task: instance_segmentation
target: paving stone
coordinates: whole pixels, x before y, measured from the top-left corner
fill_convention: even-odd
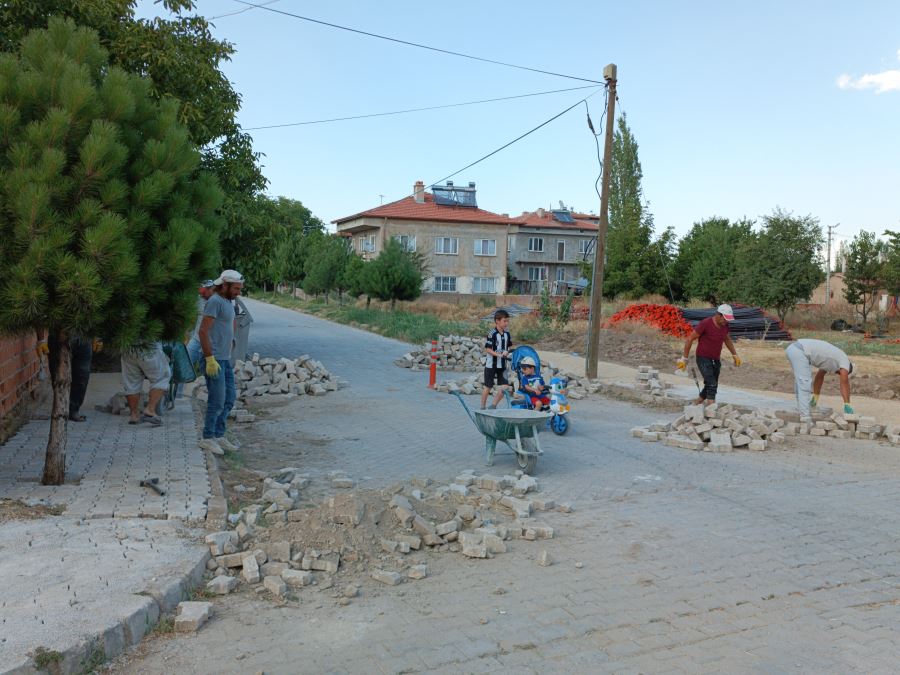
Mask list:
[[[310,585],[314,582],[314,575],[310,572],[290,569],[286,569],[281,572],[281,578],[290,588],[299,588]]]
[[[428,569],[426,564],[420,564],[416,565],[412,565],[407,571],[407,576],[409,579],[418,580],[426,578],[428,574]]]
[[[255,556],[249,555],[244,557],[242,564],[242,570],[241,575],[245,582],[252,584],[259,583],[261,578],[259,564]]]
[[[375,569],[370,574],[371,578],[384,584],[392,586],[396,586],[402,582],[402,577],[398,572],[381,569]]]
[[[174,628],[176,632],[195,632],[201,628],[207,621],[212,611],[212,603],[208,602],[184,601],[179,604],[177,610],[177,614],[174,621]]]
[[[268,576],[265,576],[263,580],[263,587],[267,590],[274,596],[278,598],[283,598],[287,592],[287,584],[282,579],[280,575],[272,575]]]
[[[234,590],[238,586],[238,581],[236,577],[226,576],[217,576],[208,582],[206,586],[207,590],[218,595],[226,595]]]

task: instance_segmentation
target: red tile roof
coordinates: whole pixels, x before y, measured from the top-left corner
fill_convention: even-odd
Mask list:
[[[571,214],[576,221],[573,223],[564,223],[553,219],[552,212],[546,210],[542,216],[537,212],[525,212],[520,216],[513,219],[513,222],[523,227],[565,229],[584,230],[598,230],[598,224],[582,218],[591,217],[586,214]]]
[[[424,192],[425,203],[418,203],[412,196],[352,215],[338,219],[331,222],[339,225],[360,218],[369,217],[448,222],[477,223],[504,225],[514,223],[515,219],[478,208],[436,205],[432,193]]]

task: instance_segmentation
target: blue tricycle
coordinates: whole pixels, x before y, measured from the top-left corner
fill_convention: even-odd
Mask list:
[[[535,349],[526,345],[521,345],[513,350],[510,358],[512,367],[516,375],[518,389],[511,398],[507,393],[507,399],[511,408],[531,410],[536,409],[531,400],[532,394],[523,390],[522,361],[527,357],[534,363],[535,375],[540,375],[540,359]],[[552,416],[547,421],[548,426],[556,435],[564,435],[568,431],[570,424],[567,415],[571,410],[566,395],[566,380],[558,377],[554,377],[550,380],[548,393],[550,401],[546,411],[551,412]]]

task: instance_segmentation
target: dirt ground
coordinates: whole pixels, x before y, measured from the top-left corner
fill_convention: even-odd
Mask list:
[[[29,520],[42,518],[53,515],[59,515],[64,512],[65,508],[61,506],[49,506],[41,505],[29,506],[17,500],[4,499],[0,499],[0,523],[3,523],[15,520]]]
[[[629,366],[650,365],[664,372],[672,372],[683,345],[683,340],[666,337],[647,327],[630,327],[621,329],[601,329],[599,360]],[[735,345],[744,363],[736,369],[727,358],[723,360],[723,368],[728,370],[728,384],[734,387],[764,391],[793,392],[793,380],[790,366],[783,352],[787,343],[741,340]],[[852,380],[852,393],[856,395],[885,399],[900,398],[900,358],[891,356],[852,356],[857,371]],[[584,353],[584,334],[576,329],[563,332],[538,344],[541,350]],[[836,379],[828,378],[824,390],[837,389]]]

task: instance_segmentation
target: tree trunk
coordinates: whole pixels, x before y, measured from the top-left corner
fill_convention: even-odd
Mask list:
[[[68,335],[61,331],[58,336],[56,343],[57,354],[54,360],[56,368],[52,376],[53,397],[50,424],[50,433],[47,446],[42,481],[42,485],[62,485],[65,478],[65,456],[71,382],[71,351]]]
[[[392,298],[391,301],[391,310],[393,311],[395,310],[396,298]]]
[[[366,301],[366,309],[369,309],[370,307],[371,300],[371,296],[368,296],[367,294]]]

